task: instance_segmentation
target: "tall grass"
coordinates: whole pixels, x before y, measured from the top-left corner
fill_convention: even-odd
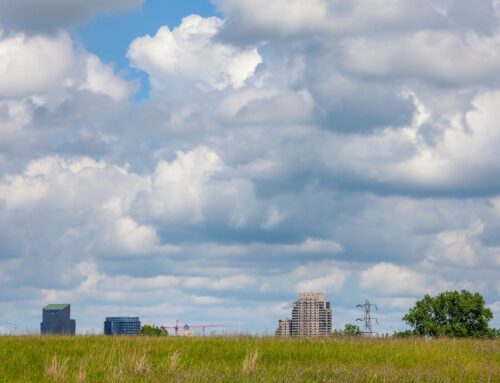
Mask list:
[[[0,382],[223,382],[500,382],[500,340],[463,340],[443,339],[428,341],[417,339],[288,339],[239,337],[173,338],[115,337],[42,337],[33,336],[29,337],[0,337]]]

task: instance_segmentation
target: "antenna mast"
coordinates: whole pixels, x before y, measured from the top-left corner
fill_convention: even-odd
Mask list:
[[[358,321],[364,322],[364,329],[363,333],[369,335],[373,334],[372,327],[372,320],[375,320],[378,326],[378,319],[371,316],[371,308],[374,307],[377,312],[378,308],[376,304],[374,304],[370,303],[368,298],[364,304],[359,304],[355,307],[361,307],[364,311],[364,316],[365,317],[356,319]]]

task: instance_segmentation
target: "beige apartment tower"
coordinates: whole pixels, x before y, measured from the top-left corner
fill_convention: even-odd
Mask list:
[[[291,323],[292,321],[288,318],[286,318],[286,319],[278,321],[278,325],[277,329],[275,333],[276,336],[291,336]]]
[[[332,311],[329,300],[327,301],[324,293],[300,293],[298,299],[293,303],[292,316],[291,320],[286,319],[278,321],[278,328],[275,335],[284,336],[290,335],[294,336],[315,337],[331,335],[332,327]]]

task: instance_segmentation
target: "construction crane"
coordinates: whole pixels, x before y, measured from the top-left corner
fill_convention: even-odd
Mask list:
[[[177,337],[180,333],[179,329],[180,331],[181,329],[184,334],[188,333],[192,329],[202,329],[202,333],[204,337],[205,333],[205,329],[208,328],[222,328],[226,327],[225,325],[221,324],[206,324],[190,325],[186,323],[184,326],[179,326],[179,320],[176,320],[176,322],[174,326],[161,326],[161,328],[165,330],[172,329],[174,330],[174,333]]]
[[[356,321],[359,321],[364,322],[364,329],[363,333],[368,334],[373,334],[372,327],[372,320],[375,320],[378,326],[378,319],[376,318],[371,317],[371,307],[375,307],[376,311],[378,311],[378,309],[377,305],[370,303],[368,298],[364,304],[359,304],[355,307],[361,307],[364,311],[364,316],[365,317],[356,319]]]

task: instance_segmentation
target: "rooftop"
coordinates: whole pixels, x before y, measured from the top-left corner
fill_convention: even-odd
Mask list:
[[[324,301],[327,299],[326,298],[324,293],[316,292],[309,292],[305,293],[299,293],[299,300],[309,300],[320,301]]]
[[[50,304],[46,306],[45,305],[44,310],[62,310],[69,306],[69,304]]]

